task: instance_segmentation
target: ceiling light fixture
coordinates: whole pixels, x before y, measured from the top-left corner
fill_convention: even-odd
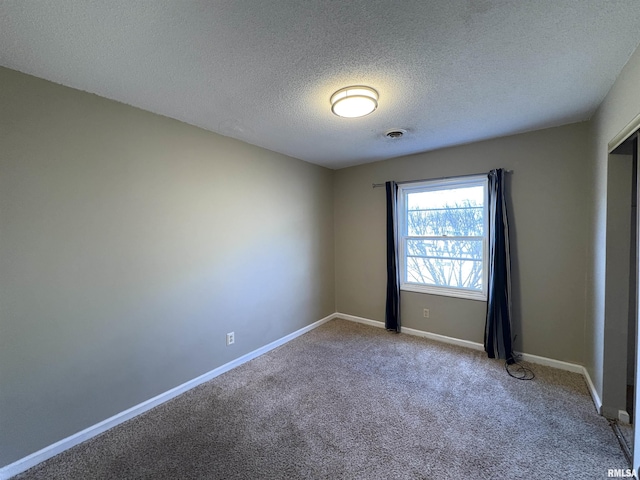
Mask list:
[[[369,87],[363,86],[351,86],[339,90],[332,95],[330,101],[332,106],[331,109],[333,113],[339,116],[349,118],[361,117],[371,113],[378,107],[378,92]]]

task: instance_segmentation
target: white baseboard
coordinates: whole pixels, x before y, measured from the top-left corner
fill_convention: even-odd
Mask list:
[[[240,357],[202,375],[113,416],[97,424],[87,428],[12,463],[0,468],[0,480],[6,480],[78,444],[96,436],[181,394],[238,366],[262,355],[306,333],[335,318],[337,314],[332,314],[324,318]]]
[[[602,416],[602,402],[589,374],[587,369],[583,367],[582,373],[585,379],[590,393],[595,406],[597,412]]]
[[[484,351],[484,345],[479,343],[433,333],[404,327],[401,327],[401,332],[411,335],[426,338],[440,342],[463,347],[479,351]]]
[[[333,318],[338,318],[358,323],[360,323],[379,328],[385,328],[384,322],[382,322],[352,315],[340,313],[335,313]]]
[[[482,350],[484,349],[483,345],[478,343],[469,341],[446,336],[409,328],[405,327],[401,327],[401,332],[411,335],[420,337],[427,338],[441,342],[478,350]],[[348,314],[336,313],[335,317],[380,328],[385,328],[384,322],[369,319]]]
[[[584,366],[530,354],[517,352],[523,360],[536,364],[555,368],[583,375],[597,412],[601,415],[602,403],[588,372]],[[484,344],[470,341],[405,327],[401,327],[401,332],[404,333],[458,346],[469,348],[475,350],[484,351]],[[339,318],[380,328],[385,328],[384,322],[369,319],[348,314],[336,313],[334,317]]]
[[[562,361],[525,353],[517,352],[522,360],[532,363],[540,365],[547,366],[575,373],[579,373],[582,374],[584,370],[584,366],[580,365]]]

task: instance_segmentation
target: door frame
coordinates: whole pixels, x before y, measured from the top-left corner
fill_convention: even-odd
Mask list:
[[[636,333],[635,374],[634,397],[634,414],[635,418],[633,424],[634,435],[632,457],[632,468],[636,478],[638,478],[637,473],[640,469],[640,422],[638,417],[640,413],[637,408],[640,397],[640,355],[638,355],[640,335],[640,251],[640,203],[637,203],[636,216],[636,227],[635,238],[636,260],[634,267],[635,271],[636,287],[636,302],[635,311]],[[608,155],[610,156],[615,149],[635,134],[640,130],[640,113],[620,131],[608,144]],[[640,165],[636,170],[636,203],[640,197]],[[640,163],[640,139],[636,143],[636,157]]]

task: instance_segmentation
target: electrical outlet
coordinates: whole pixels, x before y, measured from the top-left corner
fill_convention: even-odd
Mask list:
[[[425,318],[429,318],[430,314],[429,309],[425,308],[423,310],[423,317]]]
[[[226,334],[226,342],[227,346],[234,344],[235,340],[235,336],[234,332],[231,332]]]

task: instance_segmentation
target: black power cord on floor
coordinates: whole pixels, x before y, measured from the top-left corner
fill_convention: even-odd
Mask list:
[[[531,380],[535,378],[535,375],[532,369],[520,363],[513,358],[511,363],[507,360],[505,363],[505,369],[510,376],[519,380]]]
[[[510,376],[519,380],[532,380],[535,378],[535,374],[531,368],[525,366],[519,362],[521,355],[517,354],[512,351],[510,355],[505,362],[505,369]],[[516,334],[513,338],[512,342],[515,343],[518,335]]]

